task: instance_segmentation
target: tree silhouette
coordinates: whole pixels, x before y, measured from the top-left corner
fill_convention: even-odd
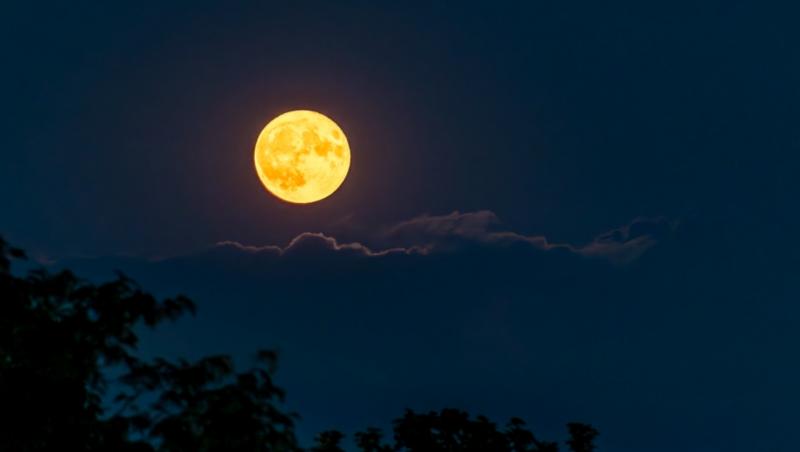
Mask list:
[[[156,359],[147,362],[136,355],[138,340],[136,329],[142,326],[155,327],[186,314],[194,314],[195,305],[183,296],[158,300],[124,275],[101,285],[81,280],[68,271],[52,272],[39,268],[20,276],[12,272],[12,262],[26,258],[21,250],[10,247],[0,237],[0,420],[0,451],[31,452],[55,450],[141,452],[301,452],[294,431],[295,415],[282,410],[284,392],[272,382],[277,357],[272,351],[259,351],[252,368],[239,373],[230,357],[223,355],[205,357],[196,361]],[[447,409],[420,414],[410,410],[393,422],[393,442],[385,443],[380,429],[372,428],[354,434],[355,446],[363,452],[557,452],[557,443],[539,441],[519,418],[512,418],[503,430],[484,416],[473,417],[461,410]],[[593,452],[598,431],[588,425],[570,422],[568,445],[573,452]],[[333,430],[318,434],[313,452],[342,452],[343,433]]]
[[[124,382],[136,392],[120,394],[117,400],[127,404],[135,400],[141,392],[153,391],[155,385],[160,385],[162,389],[155,403],[146,411],[133,411],[141,418],[150,415],[149,436],[157,439],[161,450],[167,452],[191,450],[202,451],[289,451],[298,449],[293,434],[293,417],[276,408],[275,402],[283,399],[283,391],[272,383],[271,373],[276,359],[273,352],[261,351],[258,358],[260,365],[244,373],[235,374],[232,360],[226,356],[215,356],[204,358],[194,363],[181,362],[177,364],[162,360],[136,366],[123,377]]]
[[[344,437],[344,434],[335,430],[327,430],[329,431],[324,431],[318,434],[316,438],[316,445],[310,450],[313,452],[345,452],[341,447],[341,443]]]
[[[525,426],[525,422],[518,418],[512,418],[504,430],[498,430],[496,424],[481,416],[472,419],[467,412],[451,409],[445,409],[440,411],[423,414],[407,411],[404,416],[395,421],[394,430],[395,446],[391,450],[414,452],[429,451],[449,451],[470,452],[474,451],[495,452],[555,452],[559,450],[557,443],[538,440]],[[571,438],[567,443],[574,452],[594,451],[594,439],[598,432],[590,426],[573,422],[569,427]]]
[[[394,450],[393,447],[383,443],[383,434],[381,430],[376,428],[369,428],[365,431],[355,433],[356,445],[362,452],[390,452]]]
[[[479,417],[473,421],[466,412],[452,409],[445,409],[438,413],[434,412],[420,415],[408,410],[402,418],[395,421],[395,437],[398,446],[412,452],[418,452],[432,450],[450,450],[469,451],[504,450],[505,438],[489,420],[484,417]]]
[[[544,442],[538,441],[531,431],[525,428],[525,422],[519,418],[512,418],[509,422],[505,432],[508,443],[510,452],[528,452],[532,451],[539,452],[555,452],[559,449],[557,443],[549,442]]]
[[[298,450],[293,430],[294,418],[277,407],[284,393],[272,383],[275,358],[272,352],[260,352],[255,368],[236,374],[229,356],[208,357],[193,363],[185,361],[175,363],[162,359],[146,362],[135,356],[138,339],[134,328],[141,325],[153,327],[187,313],[194,314],[194,304],[183,296],[158,301],[120,273],[114,281],[97,285],[79,279],[68,271],[50,273],[42,269],[33,270],[22,278],[11,273],[11,260],[24,258],[24,254],[0,239],[0,399],[0,417],[8,421],[0,423],[0,450],[23,451],[65,450],[88,451],[128,450],[197,451],[271,451]],[[122,388],[113,400],[117,406],[111,411],[106,403],[111,385]]]
[[[591,452],[595,450],[594,441],[599,432],[594,428],[588,425],[574,422],[566,424],[571,437],[567,442],[573,452]]]

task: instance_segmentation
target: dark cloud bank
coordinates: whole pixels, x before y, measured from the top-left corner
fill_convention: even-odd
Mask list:
[[[747,273],[719,254],[712,233],[662,219],[639,219],[584,244],[557,244],[506,230],[491,211],[419,217],[384,229],[360,243],[342,243],[322,233],[303,233],[285,246],[252,246],[228,240],[196,254],[153,261],[113,258],[74,261],[67,264],[92,277],[108,277],[116,267],[161,294],[186,293],[199,303],[198,317],[146,336],[144,348],[148,353],[192,356],[225,351],[243,357],[258,347],[274,347],[282,352],[280,377],[289,391],[289,405],[303,414],[301,434],[332,427],[351,431],[397,415],[406,407],[422,409],[456,406],[500,418],[516,415],[527,418],[547,437],[560,437],[563,422],[576,419],[594,423],[603,431],[603,451],[737,450],[757,444],[748,429],[771,432],[773,439],[790,434],[793,427],[787,417],[798,398],[793,379],[799,376],[798,367],[781,361],[795,327],[779,294],[783,279],[775,279],[771,288],[747,279]]]

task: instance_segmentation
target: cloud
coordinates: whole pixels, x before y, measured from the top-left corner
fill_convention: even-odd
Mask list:
[[[663,218],[650,219],[646,218],[637,218],[630,224],[613,230],[599,236],[587,245],[577,250],[580,254],[590,257],[602,257],[616,263],[628,263],[637,259],[660,240],[668,237],[670,233],[675,231],[678,225],[677,221],[668,221]]]
[[[548,250],[556,248],[572,249],[569,245],[558,245],[550,244],[544,236],[527,236],[503,229],[501,220],[492,212],[487,210],[482,211],[462,213],[455,211],[446,215],[434,216],[426,215],[402,222],[385,230],[381,235],[383,239],[391,243],[400,243],[405,246],[413,245],[432,252],[455,251],[465,246],[478,245],[505,247],[521,244],[527,245],[539,250]]]
[[[431,252],[454,251],[470,245],[481,245],[491,247],[511,247],[520,245],[543,251],[560,250],[587,257],[604,258],[617,263],[628,263],[639,257],[667,235],[676,225],[661,218],[650,219],[638,218],[630,224],[599,235],[590,243],[583,245],[577,245],[566,243],[550,243],[545,236],[526,235],[503,229],[502,223],[492,211],[482,211],[462,213],[455,211],[446,215],[435,216],[425,215],[399,223],[383,231],[380,237],[387,243],[392,243],[398,246],[411,246]]]
[[[588,244],[552,243],[544,236],[526,235],[507,230],[497,216],[489,210],[462,213],[457,211],[444,215],[423,215],[382,229],[373,238],[366,238],[375,245],[358,242],[340,243],[336,238],[320,232],[305,232],[295,237],[284,247],[275,245],[253,246],[230,240],[218,242],[215,246],[218,250],[233,249],[246,253],[275,258],[308,258],[334,255],[352,257],[376,258],[394,255],[426,255],[458,252],[478,249],[503,251],[513,249],[535,253],[549,252],[569,254],[582,257],[603,259],[619,264],[631,263],[674,230],[675,224],[660,218],[638,218],[629,224],[601,234]]]
[[[502,223],[493,212],[486,210],[464,213],[456,211],[446,215],[435,216],[425,215],[401,222],[385,230],[381,236],[392,240],[418,242],[434,239],[441,239],[451,237],[459,237],[480,240],[494,227],[498,226]]]
[[[264,254],[270,254],[283,257],[305,257],[328,253],[340,253],[344,255],[364,257],[377,257],[395,254],[407,254],[423,252],[415,247],[405,248],[401,247],[389,248],[378,251],[374,251],[365,245],[356,242],[340,244],[335,238],[316,232],[304,232],[293,239],[283,248],[275,245],[259,246],[253,246],[245,245],[235,241],[222,241],[217,243],[215,247],[224,248],[233,248],[247,253]]]

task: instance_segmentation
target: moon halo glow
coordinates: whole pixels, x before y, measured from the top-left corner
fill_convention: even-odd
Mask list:
[[[343,131],[334,121],[318,112],[306,110],[296,110],[279,115],[268,123],[261,132],[256,142],[254,154],[255,167],[261,181],[267,190],[275,196],[290,203],[307,204],[322,200],[335,192],[343,182],[348,172],[350,164],[350,151],[347,139]]]

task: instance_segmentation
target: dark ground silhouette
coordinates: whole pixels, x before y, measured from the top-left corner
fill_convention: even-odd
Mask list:
[[[0,240],[0,420],[0,451],[115,451],[212,452],[302,451],[293,429],[299,415],[287,411],[283,405],[284,391],[273,383],[276,353],[266,350],[257,352],[251,369],[237,371],[230,356],[216,355],[194,361],[157,359],[146,361],[136,355],[138,339],[135,329],[141,325],[155,327],[196,310],[192,301],[182,296],[158,300],[120,273],[114,281],[96,285],[80,279],[68,271],[52,272],[37,268],[22,276],[12,272],[12,261],[24,259],[24,253]],[[355,447],[364,452],[410,451],[550,452],[559,450],[559,444],[538,439],[518,417],[501,427],[485,418],[452,409],[420,414],[410,410],[394,421],[391,437],[372,427],[353,435]],[[587,424],[571,423],[567,425],[569,439],[563,444],[574,452],[593,452],[597,430]],[[344,434],[337,431],[320,432],[311,451],[342,451]]]

